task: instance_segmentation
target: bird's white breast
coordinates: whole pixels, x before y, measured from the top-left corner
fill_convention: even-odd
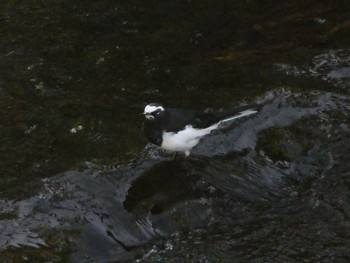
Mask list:
[[[196,146],[201,138],[202,137],[210,133],[210,132],[218,127],[218,124],[216,124],[204,129],[198,129],[194,128],[190,125],[187,125],[184,130],[182,130],[176,133],[174,132],[163,132],[163,139],[162,143],[161,148],[171,151],[182,151],[189,155],[189,151],[195,146]]]

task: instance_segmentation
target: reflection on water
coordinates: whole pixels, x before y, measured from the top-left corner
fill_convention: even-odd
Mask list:
[[[327,53],[318,55],[313,58],[311,63],[309,62],[301,68],[284,64],[276,64],[277,67],[283,72],[289,75],[299,76],[312,76],[330,82],[337,87],[348,89],[350,84],[350,60],[349,51],[341,49],[339,50],[331,50]]]
[[[198,197],[199,193],[196,194],[195,187],[195,183],[196,177],[188,174],[186,165],[183,159],[181,160],[164,161],[154,165],[143,173],[141,177],[134,182],[128,191],[124,205],[125,209],[130,212],[140,209],[144,209],[153,213],[159,213],[169,206],[173,203]]]

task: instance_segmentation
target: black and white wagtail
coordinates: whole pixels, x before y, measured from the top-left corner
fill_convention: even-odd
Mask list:
[[[193,147],[197,145],[202,137],[210,133],[214,130],[218,128],[220,124],[253,114],[257,112],[256,107],[251,105],[239,106],[230,111],[213,113],[198,113],[193,111],[169,108],[165,108],[160,104],[156,103],[152,103],[145,106],[143,114],[146,119],[143,128],[144,135],[152,143],[168,151],[183,152],[188,156]]]

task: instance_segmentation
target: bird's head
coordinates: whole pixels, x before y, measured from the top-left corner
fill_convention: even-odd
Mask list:
[[[165,109],[164,108],[161,104],[157,103],[152,103],[145,106],[144,110],[145,111],[141,114],[144,115],[146,119],[151,121],[159,119],[163,117],[165,113]]]

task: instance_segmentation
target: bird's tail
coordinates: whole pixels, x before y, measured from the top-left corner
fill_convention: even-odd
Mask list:
[[[257,107],[252,105],[246,105],[234,109],[229,116],[225,115],[227,116],[219,122],[222,123],[223,123],[227,122],[247,116],[257,113],[258,111]]]

